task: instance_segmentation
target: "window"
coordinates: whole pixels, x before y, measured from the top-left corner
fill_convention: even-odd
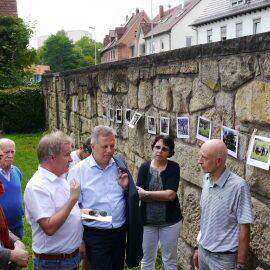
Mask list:
[[[233,7],[236,6],[242,5],[244,2],[243,0],[231,0],[231,3]]]
[[[253,34],[256,34],[261,33],[261,20],[259,17],[258,19],[254,19],[253,22]]]
[[[242,22],[238,23],[236,23],[236,37],[241,37],[242,36],[243,26]]]
[[[145,55],[146,47],[145,49],[145,44],[141,44],[140,49],[141,54],[139,55]]]
[[[134,57],[135,55],[135,46],[133,45],[129,48],[131,48],[131,56]]]
[[[161,42],[160,46],[161,50],[164,50],[164,43],[162,39]]]
[[[154,41],[150,41],[150,53],[154,53],[155,51],[155,42]]]
[[[192,37],[190,36],[186,36],[186,47],[188,47],[192,45]]]
[[[207,43],[211,43],[212,41],[212,29],[208,29],[207,32]]]
[[[221,41],[223,41],[227,39],[227,28],[228,27],[224,26],[220,28],[220,31]]]

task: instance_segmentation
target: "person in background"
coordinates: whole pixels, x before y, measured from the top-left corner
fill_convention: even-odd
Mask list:
[[[5,193],[0,198],[0,204],[4,212],[7,222],[9,230],[18,237],[22,239],[23,233],[23,222],[22,217],[24,213],[23,210],[23,205],[21,193],[21,184],[22,174],[18,168],[13,165],[15,153],[15,145],[14,141],[3,137],[0,141],[0,149],[3,153],[2,159],[0,163],[0,180],[2,181],[5,191]]]
[[[144,255],[141,264],[141,270],[153,270],[155,266],[155,262],[158,248],[158,243],[161,242],[162,256],[163,263],[166,270],[177,270],[177,246],[178,236],[181,228],[181,224],[182,217],[177,193],[180,179],[180,169],[177,163],[167,159],[173,156],[174,152],[174,139],[160,135],[156,137],[152,145],[153,155],[152,160],[146,162],[141,165],[138,172],[137,188],[141,201],[141,213],[144,226],[143,239],[143,251]]]
[[[80,185],[73,179],[70,186],[65,177],[69,169],[69,165],[72,160],[70,155],[72,143],[70,138],[62,132],[58,131],[44,136],[40,141],[37,149],[39,164],[38,169],[28,183],[25,189],[24,198],[26,209],[26,218],[32,229],[32,247],[34,255],[34,270],[41,270],[53,269],[62,270],[78,270],[80,261],[79,248],[82,243],[82,235],[81,212],[77,202],[80,192]]]
[[[91,137],[88,137],[79,148],[71,152],[72,163],[71,161],[70,165],[70,169],[71,168],[79,162],[84,159],[91,155],[92,150],[91,149]]]
[[[0,204],[0,269],[7,270],[20,269],[27,266],[29,258],[29,255],[25,248],[24,244],[19,240],[19,238],[9,231],[8,228],[5,216],[2,209]],[[5,189],[0,179],[0,197],[5,193]],[[3,154],[0,149],[0,163],[2,158]]]
[[[220,270],[224,269],[229,270],[240,270],[245,269],[245,262],[249,247],[250,235],[250,225],[253,221],[251,196],[248,183],[243,179],[229,170],[226,166],[227,152],[227,148],[224,142],[218,139],[214,139],[206,142],[201,146],[198,162],[206,174],[204,178],[201,198],[200,203],[201,210],[200,231],[197,239],[198,243],[198,247],[195,251],[194,256],[194,265],[201,270]]]

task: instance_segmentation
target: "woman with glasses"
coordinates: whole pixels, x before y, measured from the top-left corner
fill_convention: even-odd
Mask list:
[[[159,241],[161,245],[163,263],[166,270],[177,270],[177,241],[181,226],[181,221],[182,217],[177,193],[180,179],[180,169],[177,163],[168,159],[174,155],[174,139],[162,135],[156,137],[152,145],[152,160],[144,163],[139,168],[137,184],[137,188],[141,201],[141,208],[142,220],[144,225],[143,246],[143,250],[144,256],[141,263],[141,270],[154,270]]]

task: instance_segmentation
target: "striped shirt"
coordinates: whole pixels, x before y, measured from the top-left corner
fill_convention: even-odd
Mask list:
[[[236,251],[238,246],[239,230],[239,224],[249,224],[253,222],[251,197],[250,193],[249,186],[245,180],[230,171],[227,168],[214,184],[212,182],[208,173],[205,177],[200,203],[201,209],[201,229],[198,238],[199,244],[205,249],[214,252]]]

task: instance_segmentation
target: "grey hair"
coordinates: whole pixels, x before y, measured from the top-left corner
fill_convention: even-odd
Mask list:
[[[72,144],[72,139],[61,131],[56,131],[46,135],[40,140],[37,151],[38,159],[40,164],[47,161],[48,157],[54,155],[56,156],[60,154],[62,149],[62,145],[66,143],[68,143]]]
[[[2,147],[6,144],[13,144],[14,146],[14,150],[15,148],[15,142],[13,140],[6,138],[1,138],[0,141],[0,149],[2,149]]]
[[[91,135],[91,144],[98,144],[98,139],[100,135],[101,137],[101,135],[105,137],[111,136],[111,135],[115,136],[115,132],[113,128],[109,127],[110,126],[98,125],[100,126],[96,126],[93,131]]]

